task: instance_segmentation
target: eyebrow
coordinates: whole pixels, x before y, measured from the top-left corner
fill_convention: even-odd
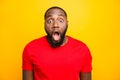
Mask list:
[[[53,15],[47,15],[46,18],[48,18],[52,16]]]

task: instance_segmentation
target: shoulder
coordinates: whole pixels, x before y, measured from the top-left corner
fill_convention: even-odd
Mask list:
[[[68,37],[69,41],[71,45],[84,47],[86,46],[87,48],[87,45],[82,41],[69,36]]]
[[[34,48],[41,45],[41,46],[45,44],[46,42],[46,36],[45,36],[38,38],[31,41],[25,46],[25,50],[27,48]]]
[[[84,55],[90,55],[90,50],[88,46],[83,42],[77,39],[73,38],[69,36],[68,35],[69,42],[69,46],[73,47],[71,48],[74,49]]]

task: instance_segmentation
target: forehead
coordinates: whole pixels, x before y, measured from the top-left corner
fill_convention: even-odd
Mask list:
[[[46,14],[46,18],[51,16],[56,15],[66,17],[64,12],[60,9],[50,9]]]

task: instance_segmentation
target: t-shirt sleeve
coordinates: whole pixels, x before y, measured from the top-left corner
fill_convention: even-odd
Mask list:
[[[32,70],[33,69],[31,60],[30,59],[28,52],[27,47],[25,47],[23,52],[22,59],[22,69],[25,70]]]
[[[84,49],[85,57],[83,62],[83,66],[81,72],[91,72],[92,70],[92,57],[89,49],[87,48],[89,47],[85,47]]]

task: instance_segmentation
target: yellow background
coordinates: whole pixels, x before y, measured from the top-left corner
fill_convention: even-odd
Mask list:
[[[120,1],[118,0],[0,0],[0,80],[21,80],[22,78],[22,67],[21,69],[22,63],[22,53],[23,49],[28,42],[34,39],[42,36],[45,35],[44,27],[43,23],[44,23],[43,17],[44,13],[49,7],[54,6],[59,6],[65,9],[68,14],[69,27],[68,30],[67,35],[69,35],[86,43],[90,49],[93,57],[93,67],[92,76],[93,80],[120,80],[120,28]]]

